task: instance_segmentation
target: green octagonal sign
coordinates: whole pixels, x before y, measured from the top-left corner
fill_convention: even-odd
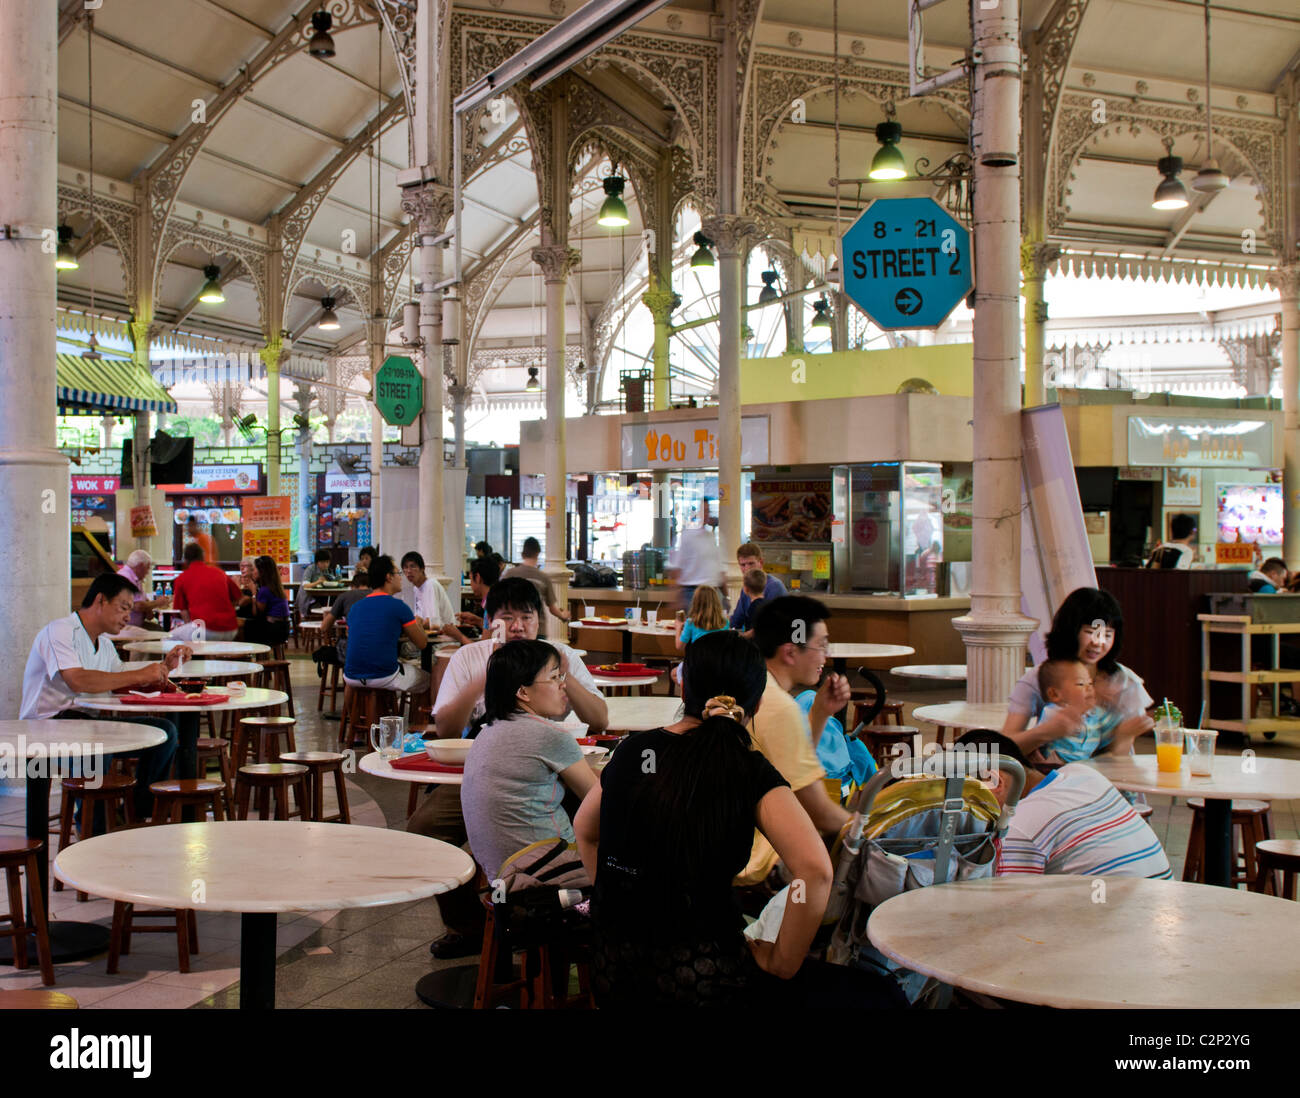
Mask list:
[[[393,355],[386,358],[376,375],[374,401],[384,420],[390,425],[407,426],[414,422],[423,409],[423,379],[410,357]]]

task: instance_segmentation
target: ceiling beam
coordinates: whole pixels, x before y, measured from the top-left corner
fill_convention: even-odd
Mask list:
[[[60,45],[70,36],[82,20],[86,13],[83,0],[66,0],[60,5],[59,16],[58,41]]]

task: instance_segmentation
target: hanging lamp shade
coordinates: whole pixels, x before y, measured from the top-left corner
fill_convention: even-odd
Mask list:
[[[313,29],[308,41],[308,52],[310,56],[320,59],[326,59],[335,57],[335,44],[329,32],[332,26],[332,17],[328,11],[319,10],[313,13],[311,21]]]
[[[774,285],[779,273],[774,270],[766,270],[761,273],[761,277],[764,284],[758,295],[758,304],[767,305],[776,299],[780,295]]]
[[[1158,160],[1157,168],[1163,178],[1156,188],[1152,203],[1152,208],[1166,210],[1185,208],[1190,203],[1186,188],[1179,177],[1183,167],[1182,157],[1166,156]]]
[[[829,310],[829,303],[825,297],[820,297],[814,304],[815,315],[810,322],[810,327],[829,330],[831,326],[831,318]]]
[[[214,264],[208,264],[204,269],[205,283],[199,295],[199,301],[209,304],[217,304],[224,303],[226,299],[218,279],[220,272],[219,267]]]
[[[528,379],[525,387],[526,391],[533,392],[540,391],[540,384],[538,376],[539,372],[538,367],[534,366],[528,368]]]
[[[1192,187],[1195,191],[1205,193],[1215,193],[1228,187],[1230,182],[1229,177],[1222,171],[1215,158],[1209,157],[1204,161],[1200,170],[1192,182]]]
[[[694,233],[694,242],[698,247],[693,255],[690,264],[692,269],[714,268],[715,264],[715,259],[711,249],[712,241],[701,232]]]
[[[625,181],[620,175],[610,175],[604,179],[603,184],[606,197],[600,209],[597,221],[599,225],[609,228],[624,227],[630,223],[627,207],[622,197]]]
[[[901,152],[897,147],[902,135],[901,126],[892,120],[877,124],[875,134],[881,146],[874,156],[868,176],[873,180],[882,181],[900,180],[907,177],[907,167]]]
[[[56,254],[55,267],[59,270],[75,270],[79,268],[79,262],[71,245],[73,234],[71,226],[65,224],[58,227],[58,245]]]
[[[340,329],[340,321],[334,310],[335,299],[329,296],[321,298],[321,304],[324,311],[316,325],[319,330],[332,331]]]

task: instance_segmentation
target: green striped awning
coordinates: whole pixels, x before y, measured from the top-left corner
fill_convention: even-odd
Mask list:
[[[149,411],[173,414],[178,408],[165,389],[133,361],[108,358],[96,361],[70,354],[57,354],[57,398],[60,411],[74,411],[92,409],[116,410],[130,412]]]

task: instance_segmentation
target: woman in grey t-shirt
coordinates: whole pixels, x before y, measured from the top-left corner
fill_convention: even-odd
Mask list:
[[[1153,703],[1140,678],[1117,660],[1123,636],[1123,612],[1113,596],[1099,588],[1080,588],[1070,593],[1057,610],[1047,637],[1048,659],[1078,659],[1094,676],[1098,703],[1123,716],[1113,735],[1116,748],[1127,752],[1134,737],[1150,730],[1155,724],[1146,711]],[[1038,667],[1027,671],[1012,689],[1002,734],[1015,741],[1027,755],[1049,742],[1078,732],[1067,711],[1057,709],[1032,728],[1027,727],[1031,719],[1040,717],[1046,704],[1038,688]]]
[[[582,798],[597,780],[572,732],[556,723],[569,711],[564,679],[556,649],[541,640],[515,640],[502,645],[488,660],[484,695],[485,713],[470,726],[475,742],[467,757],[461,793],[461,804],[471,851],[490,881],[496,879],[504,862],[524,848],[543,839],[575,840],[572,824],[562,805],[567,790]]]

